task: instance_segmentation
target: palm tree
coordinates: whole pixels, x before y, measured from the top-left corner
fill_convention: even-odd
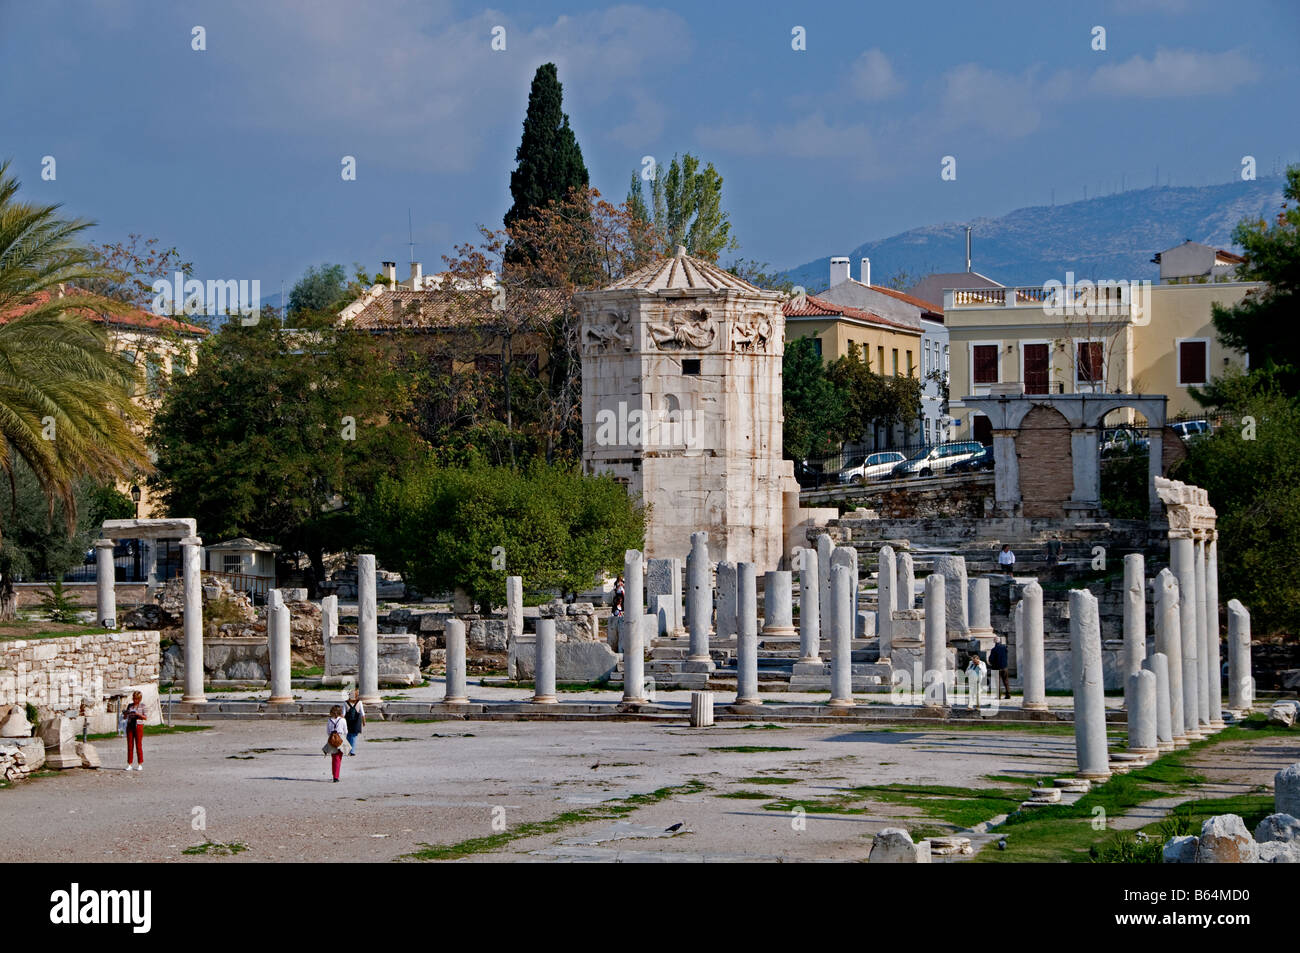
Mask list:
[[[71,533],[76,521],[74,486],[79,477],[124,478],[151,469],[143,440],[134,427],[143,421],[143,413],[131,400],[139,380],[136,368],[110,349],[105,327],[82,316],[85,311],[126,310],[119,304],[64,288],[99,276],[91,252],[76,240],[79,234],[94,224],[83,220],[64,221],[56,216],[59,205],[38,205],[17,201],[18,181],[8,173],[9,161],[0,163],[0,467],[12,486],[14,461],[21,457],[38,479],[52,516],[56,502],[61,502]],[[0,581],[0,619],[14,618],[13,584],[7,572]]]

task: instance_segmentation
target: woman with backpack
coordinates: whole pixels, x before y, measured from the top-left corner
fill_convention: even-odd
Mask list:
[[[133,752],[137,757],[138,766],[134,770],[143,771],[143,752],[142,743],[144,723],[147,719],[147,710],[142,697],[142,692],[138,690],[133,692],[131,703],[126,708],[122,718],[127,742],[127,771],[133,770]]]
[[[359,737],[362,732],[365,722],[365,712],[364,707],[360,700],[359,691],[354,688],[348,700],[344,715],[347,729],[346,738],[351,754],[355,756]]]
[[[335,705],[331,708],[327,726],[327,740],[322,749],[323,753],[331,756],[331,762],[333,782],[338,783],[343,754],[351,750],[344,736],[347,727],[341,706]]]

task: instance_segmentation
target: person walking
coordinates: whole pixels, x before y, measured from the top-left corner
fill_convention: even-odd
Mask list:
[[[999,566],[1006,572],[1011,572],[1016,560],[1015,555],[1009,544],[1004,544],[998,557]]]
[[[133,691],[131,703],[127,707],[124,714],[124,723],[127,745],[127,771],[133,770],[133,753],[138,766],[134,770],[143,771],[143,752],[142,743],[144,723],[147,719],[147,710],[143,700],[141,691]]]
[[[350,750],[345,734],[347,730],[347,725],[343,715],[342,706],[335,705],[331,708],[327,725],[327,740],[321,751],[331,757],[332,779],[336,784],[340,779],[340,771],[343,755]]]
[[[990,651],[988,665],[990,672],[990,690],[999,697],[1011,698],[1009,682],[1007,645],[1001,638]]]
[[[622,617],[624,612],[625,590],[625,583],[622,575],[619,575],[616,580],[614,588],[612,615],[615,617]]]
[[[364,706],[360,699],[359,690],[354,688],[348,700],[344,716],[347,729],[346,738],[350,751],[350,755],[355,755],[358,747],[358,741],[365,723],[365,713]]]
[[[966,672],[968,691],[974,690],[974,708],[981,708],[981,688],[987,669],[977,651],[971,653]]]

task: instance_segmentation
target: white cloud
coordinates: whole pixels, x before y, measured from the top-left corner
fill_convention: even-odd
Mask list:
[[[1234,50],[1216,53],[1187,50],[1171,50],[1160,48],[1150,60],[1138,54],[1123,63],[1101,66],[1095,71],[1088,85],[1090,90],[1099,94],[1148,98],[1214,95],[1229,94],[1239,86],[1250,84],[1259,78],[1259,69],[1240,51]]]
[[[849,70],[848,85],[850,90],[856,98],[865,101],[880,101],[893,97],[903,90],[904,85],[895,73],[887,56],[880,49],[874,48],[864,52],[854,61]]]

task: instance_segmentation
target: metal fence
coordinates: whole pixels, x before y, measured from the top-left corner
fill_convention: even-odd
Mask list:
[[[117,583],[147,582],[149,569],[144,549],[139,540],[123,540],[117,542],[114,548],[114,576]],[[22,582],[51,583],[57,576],[64,582],[88,583],[97,581],[98,571],[95,552],[93,548],[84,555],[83,563],[59,575],[51,573],[38,573],[16,580]],[[157,573],[159,579],[168,579],[180,575],[181,569],[180,547],[176,541],[157,541]]]

